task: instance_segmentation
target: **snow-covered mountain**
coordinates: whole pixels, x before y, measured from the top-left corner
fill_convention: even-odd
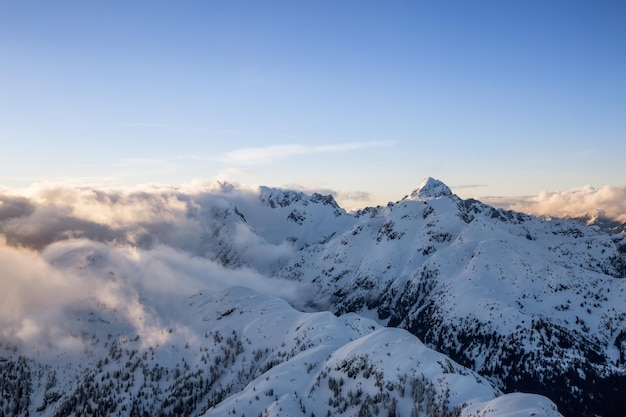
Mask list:
[[[611,235],[618,235],[626,232],[626,223],[613,219],[608,216],[601,210],[596,210],[596,211],[580,217],[571,217],[571,219],[585,225],[595,227]]]
[[[539,392],[553,399],[566,415],[620,415],[626,404],[619,387],[626,387],[626,305],[623,255],[613,237],[573,221],[557,220],[547,221],[519,213],[495,209],[476,201],[457,198],[442,182],[429,178],[403,201],[359,212],[355,224],[326,243],[307,248],[297,254],[281,272],[283,278],[299,280],[317,285],[321,293],[332,299],[331,310],[337,313],[354,312],[369,313],[388,325],[406,328],[431,347],[446,354],[490,379],[507,392],[520,391]]]
[[[139,332],[119,311],[104,306],[73,311],[73,345],[22,346],[4,342],[0,348],[0,416],[46,416],[117,415],[123,416],[244,415],[284,416],[336,415],[445,416],[521,415],[558,416],[556,406],[544,397],[522,394],[503,394],[482,377],[423,345],[416,337],[405,331],[383,327],[373,321],[354,314],[337,317],[327,312],[299,313],[283,300],[264,296],[244,287],[233,287],[222,292],[198,293],[190,297],[171,297],[168,308],[179,313],[163,317],[161,324]]]
[[[2,196],[0,200],[0,255],[8,290],[0,316],[0,415],[252,415],[313,415],[484,416],[559,415],[551,399],[565,416],[621,416],[626,404],[621,392],[626,380],[625,234],[611,235],[571,220],[546,220],[461,199],[439,181],[428,177],[417,189],[398,202],[346,214],[331,197],[272,188],[246,189],[222,183],[202,190],[160,189],[144,192],[53,190],[38,199]],[[20,282],[37,282],[41,292],[24,290]]]

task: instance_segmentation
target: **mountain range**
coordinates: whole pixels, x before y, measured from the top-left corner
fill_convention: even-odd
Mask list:
[[[479,201],[459,199],[444,183],[429,177],[400,201],[347,213],[329,196],[265,187],[251,190],[223,183],[199,191],[157,190],[151,192],[77,191],[43,199],[5,198],[0,206],[0,232],[4,237],[5,266],[15,257],[27,257],[41,272],[43,282],[72,282],[61,302],[46,305],[44,294],[36,302],[47,307],[30,316],[8,305],[0,316],[0,416],[158,415],[341,416],[621,416],[626,405],[622,392],[626,387],[626,234],[611,224],[605,227],[583,219],[546,219],[487,206]],[[7,266],[5,282],[16,280]]]

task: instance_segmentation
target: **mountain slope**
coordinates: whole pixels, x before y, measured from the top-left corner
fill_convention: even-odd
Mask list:
[[[572,221],[557,220],[547,221],[523,214],[495,209],[473,200],[460,200],[440,181],[429,179],[401,202],[357,213],[358,221],[350,228],[324,244],[314,245],[299,252],[280,273],[286,279],[295,279],[316,285],[322,294],[332,299],[331,311],[371,314],[388,325],[405,328],[422,339],[425,343],[489,378],[505,390],[539,392],[552,398],[567,415],[584,414],[619,415],[626,405],[623,398],[611,388],[616,384],[626,385],[626,329],[624,322],[626,311],[624,265],[617,246],[610,236]]]
[[[95,410],[122,415],[216,414],[234,410],[249,415],[311,412],[313,408],[332,414],[374,413],[373,403],[384,403],[387,411],[413,412],[407,404],[437,405],[442,413],[488,413],[492,406],[504,413],[532,397],[499,396],[496,389],[480,400],[462,389],[485,390],[485,380],[428,350],[404,331],[379,326],[400,327],[419,337],[425,345],[474,370],[505,392],[533,392],[548,396],[566,416],[590,415],[620,416],[626,405],[617,387],[626,386],[626,326],[624,234],[609,235],[570,220],[547,220],[491,207],[474,200],[461,200],[442,182],[430,178],[399,202],[346,214],[331,197],[270,188],[244,189],[223,183],[199,190],[159,189],[143,192],[77,189],[48,190],[36,199],[4,197],[0,223],[0,259],[4,291],[0,295],[0,367],[3,373],[0,412],[13,416],[36,412],[46,415],[76,415]],[[248,295],[241,289],[221,292],[237,284],[266,295]],[[274,379],[273,396],[258,393],[268,388],[262,378]],[[309,315],[294,311],[276,295],[302,311],[331,311]],[[344,373],[354,377],[348,386],[337,385]],[[427,396],[407,400],[414,387]],[[466,375],[472,375],[478,386],[468,388]],[[430,369],[426,364],[433,360],[447,364]],[[400,341],[380,348],[381,339]],[[439,374],[454,368],[456,377]],[[417,360],[413,351],[432,359]],[[444,401],[447,386],[454,395]],[[353,370],[351,362],[364,366]]]
[[[130,416],[230,415],[304,416],[317,415],[413,415],[470,416],[503,410],[519,416],[531,409],[538,416],[554,417],[559,415],[554,405],[545,398],[531,395],[504,396],[484,379],[424,346],[419,340],[405,331],[383,328],[374,322],[355,315],[336,317],[329,313],[300,313],[282,300],[261,295],[243,287],[234,287],[219,293],[199,293],[189,297],[172,297],[169,308],[181,312],[176,320],[166,317],[148,332],[141,332],[120,312],[102,306],[72,312],[76,321],[72,327],[79,337],[71,348],[61,345],[41,346],[30,352],[26,347],[4,343],[0,347],[0,414],[10,416],[42,415],[47,416],[111,415]],[[149,311],[150,302],[145,300],[143,306]]]

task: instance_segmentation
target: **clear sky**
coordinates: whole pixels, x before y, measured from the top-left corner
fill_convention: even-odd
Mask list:
[[[428,176],[440,178],[461,196],[524,195],[585,185],[626,185],[626,1],[80,1],[0,1],[0,186],[18,189],[40,181],[119,184],[164,183],[176,185],[196,179],[228,179],[242,183],[336,191],[347,207],[379,204],[400,199]]]

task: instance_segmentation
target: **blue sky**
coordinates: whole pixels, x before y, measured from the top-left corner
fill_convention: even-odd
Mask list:
[[[135,185],[150,182],[180,184],[195,179],[228,179],[242,183],[336,191],[347,207],[380,204],[403,197],[429,175],[442,179],[460,196],[525,195],[580,186],[622,185],[626,183],[626,3],[619,1],[582,2],[422,1],[407,2],[341,1],[105,1],[0,1],[0,185],[19,189],[41,181]]]

